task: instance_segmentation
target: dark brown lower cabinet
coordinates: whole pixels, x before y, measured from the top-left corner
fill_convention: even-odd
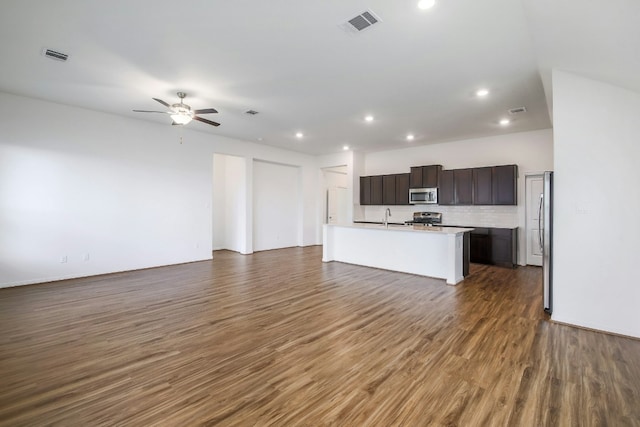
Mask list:
[[[470,262],[485,264],[514,268],[517,264],[517,228],[475,228],[470,234]]]
[[[470,252],[470,232],[466,232],[463,236],[463,278],[469,275]]]

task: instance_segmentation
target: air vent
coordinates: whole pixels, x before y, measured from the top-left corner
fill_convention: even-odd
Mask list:
[[[350,19],[345,23],[340,26],[347,31],[352,32],[360,32],[366,29],[370,28],[381,21],[371,10],[367,10],[351,19]]]
[[[257,111],[253,110],[249,110],[244,113],[246,114],[253,115],[257,115],[258,113]]]
[[[525,107],[516,107],[518,108],[513,108],[508,110],[509,114],[513,115],[518,114],[524,113],[527,111]]]
[[[58,51],[53,51],[55,50],[45,48],[44,50],[43,48],[43,55],[48,58],[60,61],[67,61],[69,57],[69,55]]]

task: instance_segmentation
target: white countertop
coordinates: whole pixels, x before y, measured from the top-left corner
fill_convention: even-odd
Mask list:
[[[414,232],[425,233],[452,234],[456,234],[473,231],[473,228],[447,227],[428,226],[418,225],[402,225],[390,224],[386,226],[382,224],[352,223],[348,223],[346,224],[326,224],[330,226],[357,228],[374,230],[385,231],[391,231]]]

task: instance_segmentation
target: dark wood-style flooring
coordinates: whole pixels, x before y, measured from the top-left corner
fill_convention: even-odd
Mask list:
[[[473,264],[470,277],[454,288],[440,280],[338,263],[321,263],[321,246],[262,252],[247,256],[221,250],[209,261],[0,290],[0,426],[90,426],[289,425],[394,426],[640,426],[640,341],[549,323],[541,309],[541,269],[533,267],[507,269]]]

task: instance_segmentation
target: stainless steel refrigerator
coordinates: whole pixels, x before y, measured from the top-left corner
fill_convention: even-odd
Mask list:
[[[553,245],[553,172],[548,171],[544,173],[544,183],[543,192],[540,197],[539,213],[538,218],[539,243],[542,251],[543,263],[543,310],[551,315],[552,311],[553,297],[552,299],[553,289],[552,279],[553,275],[553,262],[552,264]]]

